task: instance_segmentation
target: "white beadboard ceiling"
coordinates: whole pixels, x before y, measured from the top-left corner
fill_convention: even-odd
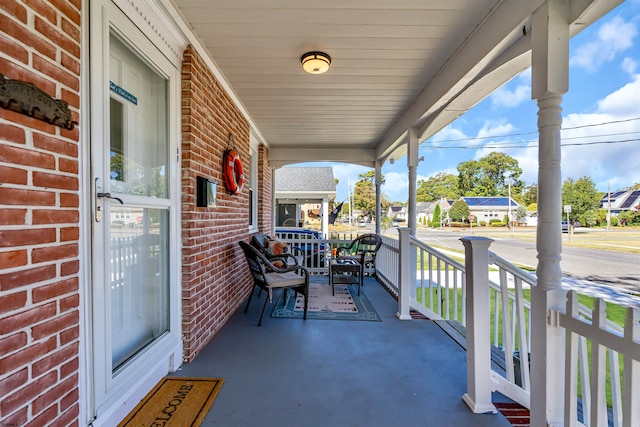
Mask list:
[[[537,0],[172,0],[174,4],[217,66],[246,110],[257,132],[271,149],[270,158],[277,164],[319,160],[342,161],[371,165],[374,160],[400,157],[407,151],[404,147],[406,130],[414,126],[423,139],[440,129],[530,64],[531,33],[530,16],[544,1]],[[615,0],[567,0],[571,5],[572,34],[579,31],[619,3]],[[333,58],[330,70],[322,75],[306,74],[299,63],[302,53],[316,50],[326,52]]]

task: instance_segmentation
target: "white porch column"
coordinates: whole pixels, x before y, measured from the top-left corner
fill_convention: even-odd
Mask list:
[[[270,235],[275,235],[275,231],[277,216],[276,193],[275,178],[275,174],[276,168],[271,166],[271,204],[272,208],[271,223],[271,229],[266,231]],[[260,223],[258,220],[258,227]]]
[[[416,268],[416,263],[411,264],[410,249],[410,232],[409,228],[403,227],[398,227],[399,239],[399,253],[398,284],[398,312],[396,316],[402,320],[411,320],[410,312],[411,270],[415,278]]]
[[[408,219],[407,223],[412,235],[415,236],[416,230],[416,202],[417,180],[418,153],[419,143],[417,132],[415,128],[410,128],[408,132],[407,157],[408,177]]]
[[[418,154],[419,143],[417,129],[411,127],[408,132],[407,156],[408,176],[408,217],[407,222],[411,236],[415,237],[416,233],[417,210],[416,205],[417,178]],[[411,295],[415,295],[417,284],[417,247],[410,247],[409,253],[410,259],[410,283]]]
[[[322,235],[326,238],[328,237],[329,223],[329,215],[331,211],[329,210],[328,199],[327,197],[324,197],[322,201],[322,209],[321,207],[322,213]]]
[[[382,175],[381,170],[382,166],[382,162],[380,160],[376,160],[375,165],[375,176],[374,174],[375,182],[376,201],[375,216],[375,231],[376,235],[381,233],[381,220],[382,222],[381,213],[381,193]]]
[[[466,237],[460,239],[465,247],[466,292],[467,296],[465,311],[467,322],[466,329],[467,351],[467,392],[463,396],[464,401],[474,413],[496,413],[497,409],[492,403],[491,386],[490,309],[490,299],[488,270],[489,260],[489,247],[493,240],[485,237]]]
[[[538,101],[539,154],[537,250],[537,287],[532,288],[532,317],[531,372],[540,373],[531,377],[531,425],[537,427],[563,425],[564,405],[564,351],[565,335],[561,327],[548,324],[549,309],[563,310],[567,295],[561,288],[562,273],[560,265],[562,247],[561,216],[562,209],[561,146],[562,96],[568,89],[569,30],[568,8],[570,3],[562,0],[549,0],[534,13],[532,21],[532,97]]]

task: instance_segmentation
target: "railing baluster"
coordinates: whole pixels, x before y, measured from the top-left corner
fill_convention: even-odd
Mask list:
[[[591,374],[592,378],[591,387],[592,404],[591,411],[591,419],[597,426],[607,426],[606,396],[605,394],[606,386],[605,381],[606,377],[606,348],[600,344],[599,337],[595,336],[592,339],[591,356],[592,360],[591,367]],[[600,329],[604,329],[606,324],[606,317],[605,304],[602,299],[597,299],[593,310],[592,321],[592,325]]]
[[[517,318],[518,334],[519,335],[518,348],[521,354],[521,371],[522,387],[526,390],[530,390],[529,346],[529,330],[526,326],[524,300],[522,289],[522,280],[518,277],[514,277],[515,293],[515,300],[513,304],[515,308],[515,317]]]
[[[430,252],[429,255],[429,300],[430,300],[429,304],[429,308],[432,312],[434,310],[433,301],[434,303],[433,288],[434,283],[433,278],[433,256]]]
[[[581,386],[583,423],[588,426],[590,425],[592,400],[591,397],[591,378],[589,366],[588,352],[587,339],[583,336],[579,336],[578,342],[580,378]]]
[[[577,414],[578,410],[577,401],[578,395],[577,391],[578,381],[579,337],[576,333],[566,330],[565,361],[565,391],[564,402],[565,408],[564,421],[566,427],[577,427]],[[575,292],[569,292],[566,307],[567,316],[575,317],[578,313],[578,304]]]
[[[512,328],[512,320],[510,319],[509,300],[509,295],[507,281],[506,270],[500,268],[499,273],[501,294],[502,328],[502,343],[504,350],[507,372],[507,377],[510,381],[514,381],[513,360],[514,349],[512,336],[511,332]]]
[[[613,427],[622,427],[622,414],[621,389],[620,366],[618,353],[611,349],[607,350],[609,362],[610,382],[612,402],[612,415]]]
[[[640,405],[637,404],[640,399],[640,360],[634,359],[626,353],[623,360],[624,366],[623,412],[624,427],[640,426]],[[640,342],[640,310],[631,308],[627,308],[624,335],[625,341],[629,343],[636,343]]]

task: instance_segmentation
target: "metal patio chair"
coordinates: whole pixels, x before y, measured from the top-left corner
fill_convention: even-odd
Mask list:
[[[382,240],[380,236],[376,234],[370,233],[361,235],[352,241],[348,246],[337,247],[335,257],[338,259],[352,259],[357,261],[361,264],[362,270],[362,274],[368,273],[375,277],[375,261],[376,255],[382,244]]]
[[[258,325],[261,326],[262,321],[267,304],[272,300],[272,293],[274,289],[283,289],[283,297],[286,297],[288,290],[291,289],[304,296],[304,315],[303,317],[306,321],[309,295],[309,274],[306,268],[297,264],[293,265],[288,265],[283,257],[278,257],[282,261],[284,266],[280,267],[273,264],[277,257],[269,259],[257,249],[242,240],[239,244],[244,253],[254,281],[254,287],[249,296],[244,312],[247,312],[254,292],[256,287],[267,292]]]

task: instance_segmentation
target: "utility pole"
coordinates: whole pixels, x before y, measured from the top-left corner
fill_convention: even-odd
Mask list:
[[[611,199],[610,186],[610,182],[608,182],[608,203],[607,222],[607,231],[609,231],[611,222]]]
[[[509,177],[508,182],[508,228],[511,229],[511,177]]]

